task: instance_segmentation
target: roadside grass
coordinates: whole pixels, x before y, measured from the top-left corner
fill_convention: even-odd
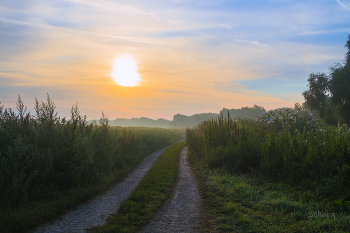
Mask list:
[[[116,171],[105,177],[97,184],[87,186],[83,188],[77,188],[64,192],[58,193],[56,199],[49,201],[45,200],[41,201],[31,202],[19,209],[7,210],[0,210],[0,232],[25,232],[34,228],[48,221],[53,220],[67,211],[74,208],[80,204],[108,190],[113,185],[119,182],[127,176],[129,172],[135,169],[142,158],[141,158],[133,164],[130,164],[127,168]]]
[[[199,188],[201,195],[204,200],[204,232],[304,232],[349,232],[350,228],[350,208],[332,204],[331,198],[323,199],[314,192],[307,188],[280,182],[264,180],[258,172],[253,172],[248,175],[229,175],[222,169],[210,169],[202,162],[196,161],[192,158],[190,162],[194,170],[199,183]]]
[[[22,205],[21,208],[5,209],[0,209],[0,232],[4,232],[8,233],[15,232],[27,232],[44,223],[54,220],[61,215],[68,211],[106,191],[112,186],[120,182],[131,172],[136,168],[145,157],[149,155],[150,148],[145,147],[143,153],[141,153],[129,160],[127,164],[121,169],[116,170],[105,176],[97,183],[86,185],[83,187],[77,187],[69,190],[56,193],[56,195],[48,200],[42,200],[30,202]],[[152,148],[157,150],[167,146],[159,144],[157,148]],[[176,142],[174,138],[172,142]]]
[[[129,198],[120,205],[118,213],[110,217],[105,225],[91,228],[88,232],[92,233],[113,232],[123,233],[126,232],[130,233],[139,230],[149,222],[151,218],[155,215],[160,208],[171,195],[178,175],[178,159],[180,152],[187,142],[185,141],[176,144],[167,149],[163,154],[161,154],[153,166],[148,172]]]

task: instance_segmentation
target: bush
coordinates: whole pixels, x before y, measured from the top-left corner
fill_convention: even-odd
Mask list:
[[[19,95],[17,103],[17,113],[0,105],[0,187],[1,193],[0,208],[17,208],[29,202],[48,199],[53,200],[62,193],[71,189],[97,183],[105,176],[117,170],[138,162],[143,156],[168,145],[179,139],[183,136],[183,131],[174,129],[174,130],[142,128],[133,128],[129,129],[109,126],[108,120],[103,113],[99,123],[87,124],[86,117],[81,116],[77,105],[72,106],[70,120],[60,119],[55,111],[56,107],[48,94],[46,102],[35,100],[35,114],[26,113],[26,108]]]
[[[287,180],[297,183],[309,181],[317,186],[325,179],[332,177],[333,187],[341,187],[340,190],[349,190],[350,186],[349,180],[350,170],[347,164],[350,164],[350,134],[346,124],[336,129],[336,127],[323,125],[310,115],[304,114],[292,114],[287,110],[279,114],[269,113],[255,121],[247,119],[233,119],[221,117],[217,119],[204,122],[198,126],[186,130],[188,148],[193,159],[202,160],[211,168],[222,168],[231,173],[246,173],[252,170],[259,170],[266,178]]]

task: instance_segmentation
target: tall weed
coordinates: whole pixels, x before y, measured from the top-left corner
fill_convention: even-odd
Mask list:
[[[292,113],[285,111],[278,115],[272,112],[263,116],[256,121],[248,119],[235,119],[225,118],[221,115],[218,119],[206,121],[196,127],[187,129],[186,133],[190,154],[193,159],[204,161],[211,168],[222,168],[231,173],[246,173],[253,170],[259,170],[266,178],[286,180],[296,183],[302,182],[312,184],[317,188],[326,179],[333,182],[332,187],[336,190],[341,190],[349,194],[350,182],[350,133],[347,124],[337,128],[330,126],[323,125],[310,115]]]
[[[56,107],[48,94],[46,102],[35,100],[35,115],[28,114],[23,102],[18,96],[17,112],[0,105],[0,193],[0,208],[19,208],[28,202],[46,199],[55,199],[64,192],[74,188],[96,183],[105,176],[119,169],[123,169],[128,165],[137,163],[141,158],[149,153],[168,145],[184,136],[182,130],[151,129],[147,128],[131,128],[109,127],[108,120],[103,113],[99,123],[88,124],[85,116],[81,116],[77,104],[72,106],[70,119],[61,119],[56,111]]]

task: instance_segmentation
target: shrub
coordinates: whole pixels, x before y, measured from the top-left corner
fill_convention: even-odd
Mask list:
[[[347,164],[350,164],[350,134],[346,124],[338,128],[324,125],[317,121],[310,115],[298,115],[285,111],[277,115],[273,113],[267,114],[255,121],[247,119],[233,119],[220,117],[214,120],[204,122],[197,127],[191,128],[186,130],[188,146],[191,156],[198,160],[203,160],[211,168],[222,168],[231,173],[245,173],[258,168],[266,178],[275,179],[285,179],[295,183],[302,182],[307,180],[316,185],[331,176],[336,177],[330,181],[334,182],[333,187],[339,187],[339,182],[344,190],[349,190],[350,185],[349,181],[350,169]]]
[[[46,102],[35,100],[35,115],[28,113],[19,95],[17,103],[17,113],[0,105],[0,189],[1,195],[0,208],[16,208],[27,202],[49,199],[54,199],[64,192],[77,187],[81,187],[91,184],[95,184],[105,176],[112,172],[138,162],[142,156],[166,146],[179,139],[183,136],[183,131],[174,129],[175,130],[140,128],[129,129],[109,126],[108,121],[103,112],[99,124],[87,124],[86,116],[81,116],[76,103],[71,109],[71,116],[69,120],[59,118],[54,103],[47,94]]]

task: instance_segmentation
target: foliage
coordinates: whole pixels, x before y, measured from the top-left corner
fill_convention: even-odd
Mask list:
[[[243,107],[240,109],[229,109],[223,108],[220,112],[220,114],[214,113],[207,113],[195,114],[191,116],[187,116],[180,114],[178,114],[174,115],[173,119],[174,120],[169,123],[169,127],[192,127],[196,126],[206,120],[215,119],[219,117],[221,116],[219,115],[225,115],[223,116],[229,115],[233,118],[237,118],[238,117],[250,119],[255,120],[259,117],[263,116],[266,112],[266,110],[261,106],[255,105],[252,107]]]
[[[178,173],[178,157],[186,142],[181,142],[172,146],[163,152],[149,171],[127,200],[123,202],[120,206],[117,214],[109,218],[104,226],[93,227],[88,231],[93,232],[135,232],[148,223],[151,218],[155,215],[158,210],[170,196],[176,181]]]
[[[186,133],[188,145],[188,156],[200,180],[200,189],[204,199],[205,216],[208,232],[216,231],[223,232],[348,232],[350,228],[348,219],[350,198],[350,129],[346,124],[339,127],[327,126],[318,121],[310,111],[300,105],[296,105],[294,109],[281,109],[278,115],[274,110],[268,113],[256,121],[238,118],[233,120],[222,116],[216,120],[206,121],[196,127],[187,129]],[[327,213],[336,213],[336,217],[325,217]]]
[[[47,102],[35,100],[35,114],[31,115],[27,110],[19,95],[17,103],[17,113],[10,109],[0,106],[0,187],[1,193],[0,210],[14,211],[20,208],[25,208],[29,203],[42,200],[58,200],[62,194],[72,189],[85,187],[91,185],[97,184],[105,177],[112,173],[125,168],[139,161],[143,156],[170,144],[184,135],[180,130],[153,129],[147,128],[122,128],[109,126],[108,120],[103,113],[98,125],[94,124],[87,124],[86,117],[81,116],[77,104],[72,107],[70,120],[58,117],[54,103],[47,94]]]
[[[215,113],[202,113],[200,114],[195,114],[191,116],[181,115],[183,114],[177,114],[173,116],[173,122],[172,120],[169,124],[169,127],[192,127],[197,125],[204,121],[213,118],[215,118],[219,115]]]
[[[268,114],[256,121],[238,118],[234,120],[222,116],[216,120],[206,121],[197,127],[185,130],[189,147],[194,157],[204,161],[211,169],[220,168],[232,174],[243,173],[258,169],[266,177],[272,179],[288,180],[295,183],[307,181],[311,182],[320,181],[330,176],[336,177],[333,181],[333,188],[341,192],[350,192],[350,185],[345,181],[350,179],[348,169],[343,165],[350,164],[350,135],[348,127],[345,125],[340,128],[329,126],[324,126],[310,115],[299,115],[295,113],[291,114],[287,111],[276,116],[274,113]]]
[[[221,114],[225,116],[229,115],[232,118],[238,118],[238,117],[242,118],[246,118],[250,119],[255,120],[259,117],[260,117],[267,113],[266,112],[265,108],[261,106],[255,105],[252,107],[243,107],[240,109],[228,109],[224,108],[224,109],[220,111],[220,115]]]
[[[308,105],[319,113],[320,118],[327,124],[336,126],[338,123],[343,124],[345,123],[350,124],[350,94],[349,90],[350,86],[350,61],[349,57],[350,51],[350,34],[346,46],[349,50],[346,54],[346,58],[343,64],[338,63],[330,67],[330,70],[328,75],[324,73],[310,73],[308,81],[309,90],[302,93]]]
[[[331,201],[329,200],[323,200],[323,197],[313,191],[308,190],[299,185],[297,186],[289,185],[283,182],[273,182],[266,180],[258,173],[254,174],[254,172],[248,174],[236,176],[227,174],[219,169],[210,169],[201,161],[195,160],[190,151],[189,153],[190,163],[194,168],[196,177],[199,181],[199,188],[200,192],[203,197],[203,232],[295,232],[349,232],[350,228],[349,217],[350,210],[348,201],[340,200]]]

